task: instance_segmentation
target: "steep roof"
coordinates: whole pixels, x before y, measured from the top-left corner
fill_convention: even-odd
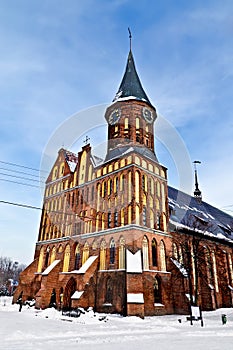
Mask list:
[[[169,206],[171,211],[170,220],[170,224],[178,230],[181,229],[194,229],[198,230],[203,231],[205,235],[233,243],[233,217],[230,215],[207,203],[203,201],[198,201],[196,198],[189,195],[172,187],[168,186],[168,190]]]
[[[130,49],[128,56],[126,68],[122,81],[113,101],[114,102],[121,100],[132,99],[142,100],[151,104],[143,88],[137,73],[135,66],[133,55],[131,50]]]

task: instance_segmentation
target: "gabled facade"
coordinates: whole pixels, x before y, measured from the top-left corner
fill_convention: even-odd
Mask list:
[[[14,298],[23,291],[24,299],[35,298],[37,307],[45,308],[49,306],[53,299],[59,307],[68,308],[80,306],[85,308],[91,307],[100,312],[120,313],[126,315],[159,315],[177,312],[187,312],[189,305],[186,278],[180,267],[182,263],[181,253],[178,258],[179,247],[175,248],[177,237],[197,234],[193,226],[187,233],[187,225],[183,224],[181,218],[176,220],[179,225],[174,225],[172,203],[175,199],[170,199],[170,214],[169,210],[169,195],[167,183],[167,169],[158,162],[154,147],[154,123],[157,116],[155,107],[150,102],[143,88],[136,71],[133,55],[130,49],[124,75],[118,91],[110,106],[106,110],[105,117],[108,124],[108,144],[106,156],[102,161],[94,155],[90,144],[85,145],[80,152],[76,155],[64,149],[59,150],[57,158],[46,182],[42,216],[35,252],[34,260],[21,275],[20,283]],[[203,292],[202,302],[204,308],[208,303],[208,308],[215,308],[222,305],[232,306],[231,289],[232,283],[232,239],[221,241],[222,246],[227,245],[229,281],[228,291],[230,296],[224,305],[220,293],[214,297],[219,303],[211,304],[209,300],[214,298],[208,288]],[[219,240],[213,242],[212,237],[208,236],[204,244],[218,246]],[[213,272],[216,277],[217,267]],[[224,221],[227,214],[223,214]],[[233,230],[232,225],[227,228]],[[183,231],[179,232],[181,226]]]

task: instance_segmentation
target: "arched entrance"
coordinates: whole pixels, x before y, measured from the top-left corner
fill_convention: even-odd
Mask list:
[[[63,308],[66,309],[71,309],[71,297],[74,293],[76,290],[76,282],[74,278],[72,277],[68,282],[66,286],[64,291],[63,302]]]

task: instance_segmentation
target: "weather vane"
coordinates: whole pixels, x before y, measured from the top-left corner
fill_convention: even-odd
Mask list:
[[[83,141],[85,144],[86,145],[89,143],[87,142],[91,139],[87,136],[86,135],[86,139]]]

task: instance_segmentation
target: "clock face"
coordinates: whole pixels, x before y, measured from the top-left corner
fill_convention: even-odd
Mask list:
[[[146,107],[144,107],[143,110],[143,116],[145,120],[149,123],[152,123],[153,121],[153,112],[149,109]]]
[[[112,111],[109,117],[109,123],[112,125],[116,124],[120,118],[120,109],[116,109]]]

